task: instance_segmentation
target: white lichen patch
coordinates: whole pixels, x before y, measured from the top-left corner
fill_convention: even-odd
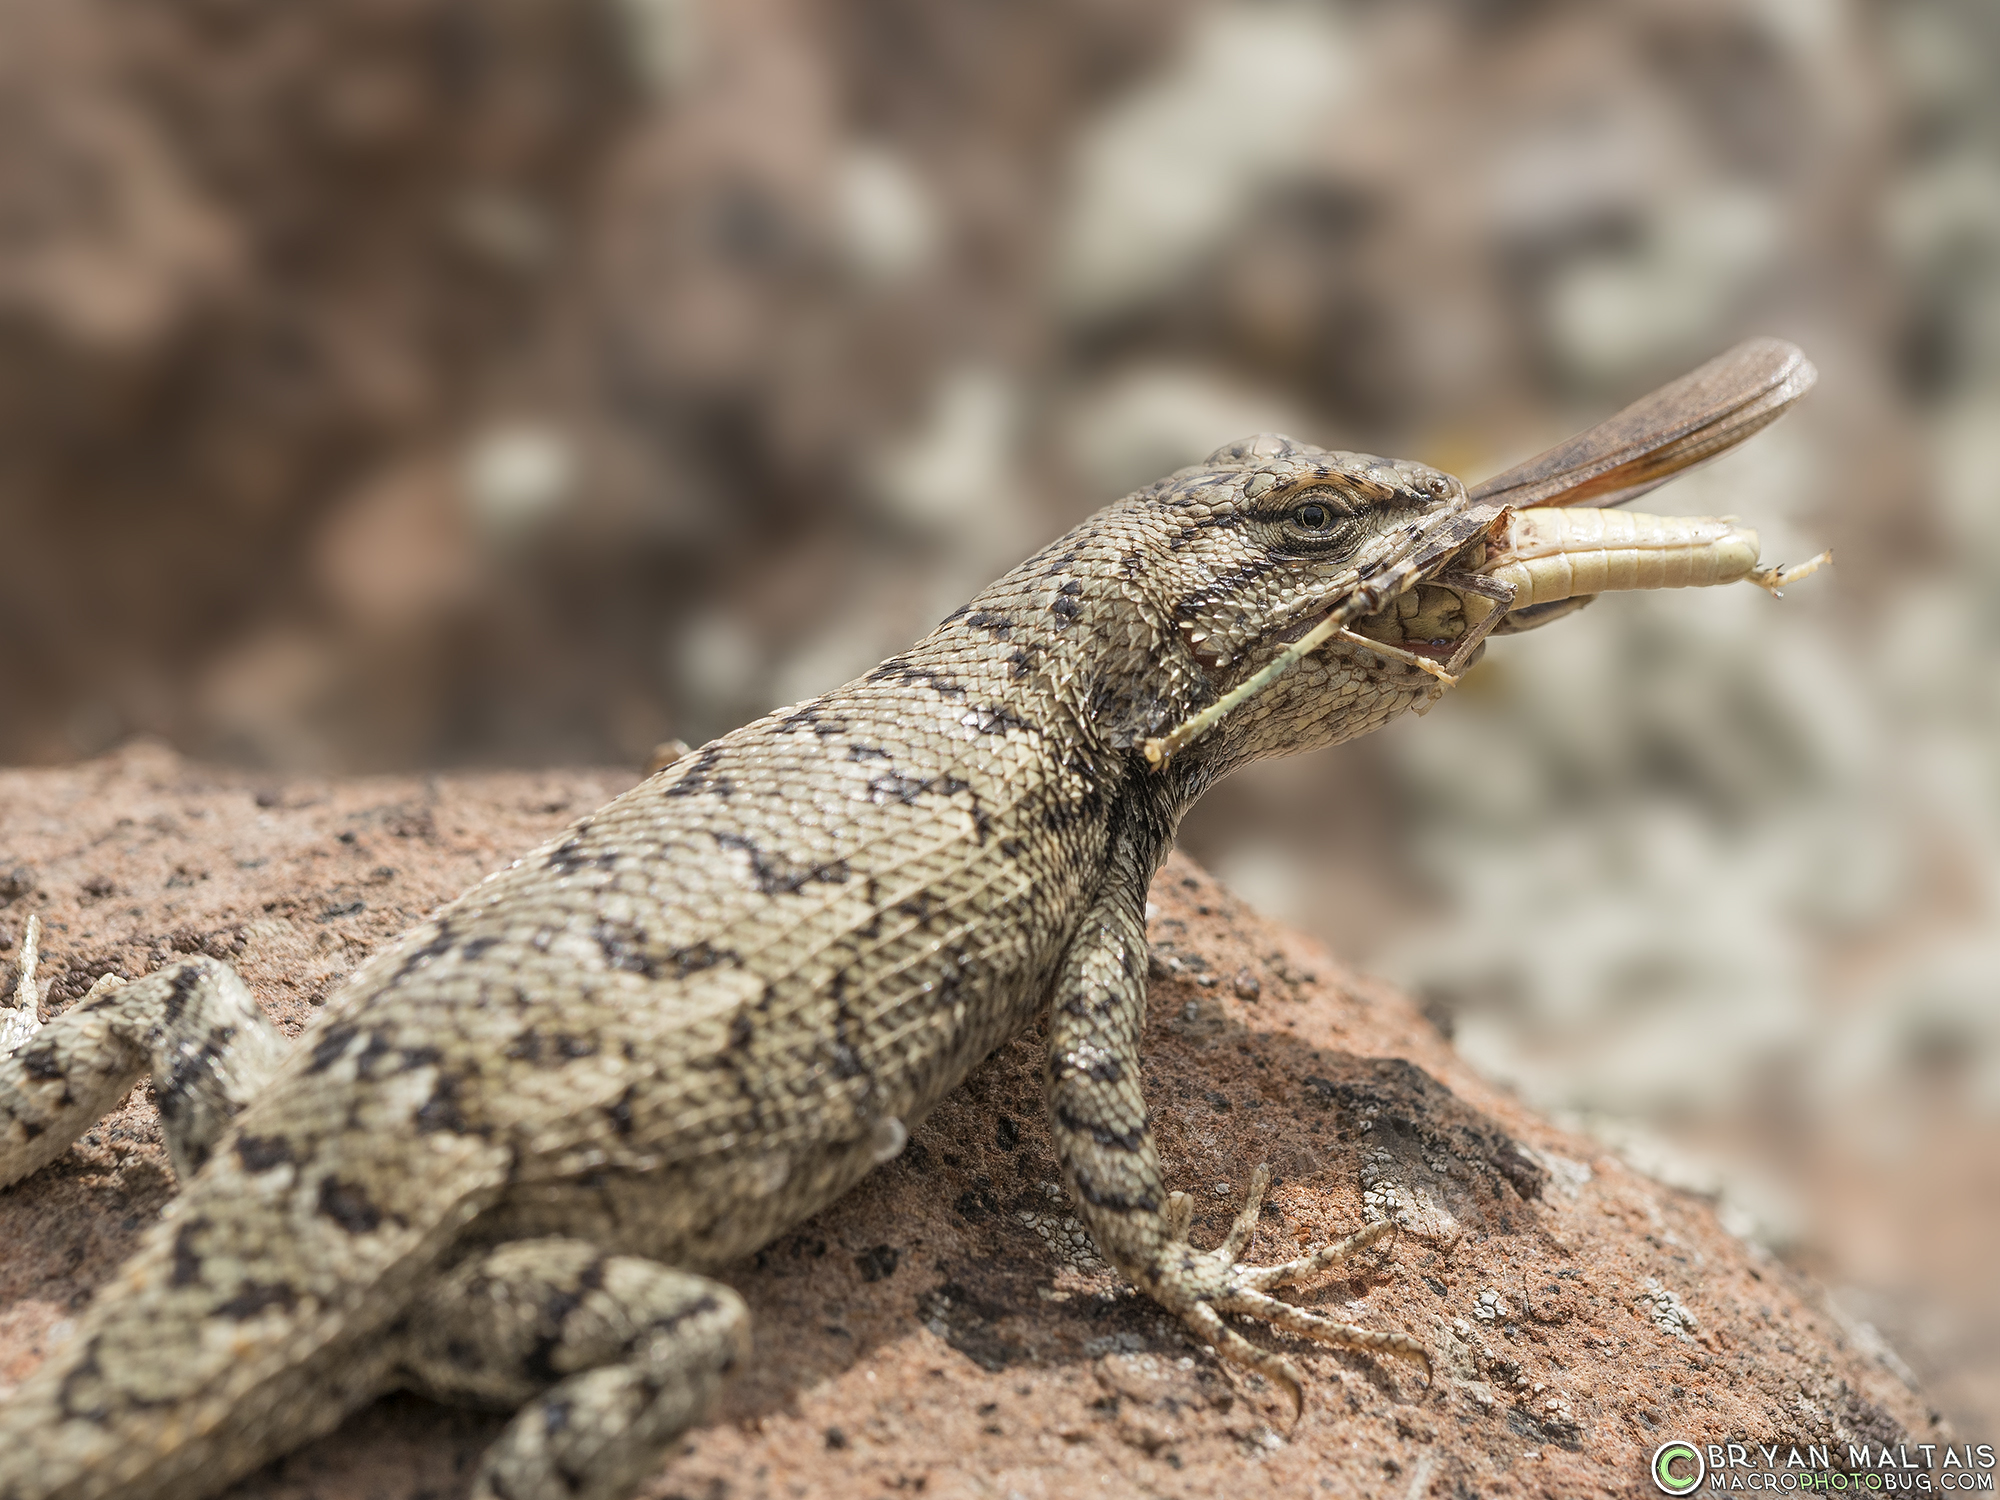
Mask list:
[[[1422,1237],[1434,1240],[1453,1240],[1460,1232],[1459,1220],[1441,1205],[1431,1184],[1411,1184],[1396,1173],[1392,1152],[1376,1147],[1365,1159],[1359,1173],[1365,1214],[1370,1223],[1388,1219]],[[1440,1177],[1450,1175],[1450,1161],[1425,1163]]]
[[[1062,1263],[1082,1273],[1104,1270],[1106,1266],[1088,1232],[1076,1217],[1056,1212],[1038,1213],[1032,1210],[1021,1210],[1017,1216],[1024,1225],[1035,1232]]]
[[[1538,1150],[1517,1142],[1518,1149],[1548,1173],[1550,1188],[1567,1200],[1574,1201],[1579,1198],[1582,1190],[1594,1177],[1593,1169],[1587,1164],[1550,1151]]]
[[[1647,1277],[1643,1290],[1634,1296],[1633,1302],[1662,1332],[1688,1342],[1694,1342],[1699,1325],[1692,1311],[1686,1307],[1677,1293],[1663,1286],[1657,1278]]]

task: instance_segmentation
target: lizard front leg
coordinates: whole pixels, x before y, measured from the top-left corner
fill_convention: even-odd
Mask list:
[[[1222,1313],[1241,1313],[1322,1343],[1407,1358],[1430,1368],[1424,1345],[1405,1334],[1373,1331],[1326,1318],[1268,1296],[1268,1290],[1325,1270],[1384,1237],[1393,1227],[1385,1221],[1294,1261],[1266,1267],[1237,1263],[1250,1239],[1269,1178],[1268,1167],[1258,1167],[1244,1208],[1220,1247],[1204,1252],[1187,1241],[1193,1200],[1166,1190],[1140,1084],[1139,1041],[1144,1016],[1147,952],[1143,911],[1150,870],[1132,840],[1122,838],[1103,888],[1070,944],[1055,991],[1045,1075],[1045,1092],[1063,1175],[1097,1245],[1113,1265],[1229,1360],[1262,1373],[1285,1388],[1301,1410],[1304,1396],[1299,1372],[1289,1359],[1253,1345],[1223,1322]]]
[[[34,928],[31,922],[19,989],[20,1001],[0,1039],[14,1044],[0,1053],[0,1187],[26,1176],[58,1157],[151,1068],[170,1160],[183,1183],[199,1167],[228,1124],[274,1072],[289,1048],[232,968],[213,959],[193,958],[170,964],[130,984],[106,975],[70,1010],[43,1024],[36,1019]]]

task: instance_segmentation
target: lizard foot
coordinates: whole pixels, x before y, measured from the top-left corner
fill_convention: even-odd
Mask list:
[[[1232,1313],[1261,1321],[1319,1343],[1405,1359],[1422,1367],[1428,1380],[1433,1372],[1426,1346],[1406,1334],[1378,1331],[1324,1317],[1267,1295],[1268,1289],[1288,1285],[1338,1265],[1394,1232],[1393,1221],[1384,1220],[1293,1260],[1261,1267],[1237,1263],[1252,1237],[1271,1174],[1266,1163],[1255,1169],[1245,1204],[1220,1247],[1210,1252],[1194,1252],[1182,1264],[1190,1274],[1178,1279],[1192,1284],[1190,1296],[1165,1301],[1226,1360],[1263,1375],[1291,1395],[1295,1422],[1304,1410],[1303,1382],[1297,1367],[1287,1357],[1255,1346],[1226,1324],[1221,1314]],[[1171,1193],[1164,1210],[1170,1244],[1185,1246],[1194,1203],[1189,1194]]]
[[[482,1460],[471,1491],[472,1500],[620,1500],[657,1468],[671,1443],[711,1407],[725,1375],[749,1356],[748,1312],[738,1294],[716,1282],[635,1256],[603,1253],[584,1240],[549,1238],[505,1243],[462,1262],[424,1301],[411,1320],[399,1361],[403,1383],[442,1400],[518,1411]]]
[[[183,1183],[199,1167],[234,1116],[281,1064],[290,1048],[232,969],[217,960],[198,957],[177,960],[134,982],[111,973],[100,977],[74,1005],[46,1022],[39,1019],[37,979],[39,919],[31,917],[25,937],[15,1006],[0,1009],[0,1186],[23,1178],[64,1153],[73,1141],[122,1099],[136,1081],[151,1069],[170,1160]]]

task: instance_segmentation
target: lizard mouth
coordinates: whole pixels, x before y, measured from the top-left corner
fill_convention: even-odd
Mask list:
[[[1452,657],[1468,630],[1485,623],[1495,610],[1504,608],[1501,602],[1437,582],[1421,581],[1399,595],[1380,612],[1356,620],[1352,627],[1353,633],[1428,659],[1444,662]]]
[[[1405,615],[1392,606],[1389,610],[1357,620],[1352,627],[1354,632],[1410,653],[1439,661],[1449,660],[1465,630],[1462,625],[1453,626],[1445,633],[1430,635],[1406,633]],[[1279,646],[1290,645],[1310,633],[1319,623],[1321,616],[1316,614],[1297,621],[1275,634],[1274,641]],[[1431,587],[1448,594],[1450,590],[1430,585],[1419,585],[1400,599],[1412,599],[1423,590]],[[1431,628],[1446,630],[1443,611],[1433,611],[1440,617]]]
[[[1508,528],[1514,512],[1503,509],[1487,512],[1478,528],[1461,546],[1436,554],[1378,609],[1352,621],[1351,633],[1426,663],[1467,665],[1482,647],[1483,636],[1502,623],[1512,602],[1510,588],[1486,576],[1510,555]]]
[[[1456,649],[1458,637],[1441,639],[1418,639],[1406,637],[1401,643],[1402,649],[1438,662],[1448,661]]]

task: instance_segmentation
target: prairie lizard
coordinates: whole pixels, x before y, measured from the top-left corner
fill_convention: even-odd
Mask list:
[[[230,968],[197,956],[130,983],[106,981],[58,1018],[37,1027],[31,981],[0,1069],[0,1184],[47,1164],[150,1069],[181,1194],[63,1345],[0,1412],[0,1500],[207,1496],[394,1387],[515,1411],[473,1483],[480,1500],[624,1496],[703,1413],[747,1344],[743,1302],[709,1273],[794,1226],[900,1150],[909,1130],[999,1042],[1047,1018],[1046,1100],[1066,1184],[1102,1255],[1219,1352],[1301,1396],[1297,1369],[1223,1322],[1230,1312],[1312,1339],[1428,1364],[1417,1337],[1337,1323],[1269,1295],[1383,1237],[1386,1221],[1282,1266],[1240,1264],[1265,1177],[1218,1249],[1188,1242],[1189,1199],[1166,1189],[1139,1083],[1147,886],[1190,802],[1240,764],[1349,740],[1434,697],[1473,643],[1468,610],[1437,650],[1386,643],[1398,600],[1446,575],[1479,594],[1467,562],[1504,512],[1434,469],[1263,437],[1234,444],[1099,513],[1001,578],[911,649],[824,697],[775,712],[680,759],[442,910],[363,966],[296,1048],[284,1044]]]

